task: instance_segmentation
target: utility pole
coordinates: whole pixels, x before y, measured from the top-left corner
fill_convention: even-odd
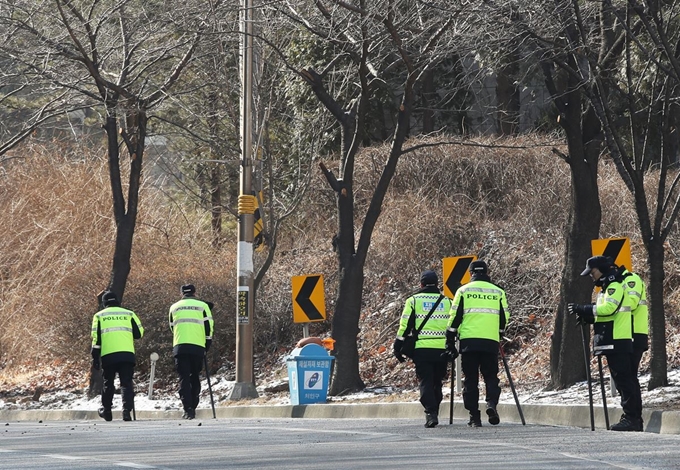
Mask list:
[[[238,204],[239,221],[238,228],[237,269],[238,273],[236,351],[236,382],[229,398],[234,400],[259,397],[254,382],[253,349],[254,276],[253,253],[255,198],[252,194],[252,134],[253,130],[252,121],[253,38],[253,11],[252,0],[242,0],[240,16],[241,100],[240,132],[241,136],[240,189]]]

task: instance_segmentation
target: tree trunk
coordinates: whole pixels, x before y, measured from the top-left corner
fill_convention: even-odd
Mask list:
[[[125,215],[121,220],[117,221],[116,230],[115,245],[110,279],[108,288],[117,294],[122,303],[122,300],[131,267],[131,256],[134,231],[136,220],[132,219],[129,215]]]
[[[354,132],[361,128],[361,119],[355,127],[343,126],[343,155],[347,155],[345,168],[344,177],[338,189],[338,203],[339,231],[334,240],[339,262],[339,285],[336,307],[333,319],[333,336],[336,341],[336,357],[335,376],[329,394],[336,395],[361,390],[365,387],[359,373],[359,363],[357,343],[364,278],[363,270],[370,245],[372,234],[378,219],[385,196],[395,172],[398,161],[403,152],[403,145],[408,134],[410,115],[413,104],[413,75],[410,75],[405,87],[389,157],[384,167],[365,216],[356,250],[354,239],[354,211],[352,183],[353,162],[357,151],[352,146]]]
[[[117,122],[115,112],[111,110],[105,125],[108,141],[108,154],[110,181],[112,193],[114,218],[116,225],[115,247],[108,289],[116,293],[122,302],[124,292],[131,267],[130,263],[134,233],[136,225],[144,146],[146,134],[146,113],[142,110],[136,109],[129,114],[125,129],[121,131],[130,159],[130,170],[128,185],[127,206],[123,191],[121,178],[119,146]]]
[[[332,336],[336,340],[335,349],[336,353],[335,376],[332,382],[330,394],[335,396],[355,392],[363,389],[365,385],[360,376],[357,338],[360,330],[358,326],[359,324],[362,294],[364,278],[363,267],[358,264],[353,256],[345,266],[341,265],[339,269],[340,280],[334,315],[332,321]]]
[[[650,378],[648,386],[648,391],[663,386],[668,386],[667,369],[666,328],[663,289],[665,276],[663,267],[665,258],[664,249],[661,241],[652,240],[648,245],[648,263],[650,270],[650,276],[648,288],[649,310],[651,356],[650,361]]]
[[[496,91],[498,106],[497,117],[499,134],[504,136],[515,135],[519,132],[520,104],[520,94],[519,89],[515,82],[515,77],[519,72],[517,62],[515,62],[516,57],[509,57],[511,63],[501,68],[496,78]]]
[[[138,209],[139,193],[141,178],[143,154],[146,134],[146,124],[147,118],[144,111],[136,108],[128,117],[126,129],[120,132],[128,150],[130,159],[130,170],[127,203],[126,207],[121,178],[119,135],[115,109],[111,108],[104,125],[107,136],[109,172],[112,195],[114,219],[116,224],[116,231],[114,251],[108,289],[116,293],[122,304],[123,296],[131,267],[131,253]],[[100,392],[103,380],[100,372],[91,369],[88,395]]]
[[[599,121],[592,109],[587,109],[582,117],[581,104],[583,100],[580,92],[576,89],[565,95],[554,93],[554,82],[549,87],[553,89],[553,98],[561,111],[560,122],[566,133],[569,154],[567,158],[571,172],[571,200],[568,226],[566,230],[565,261],[560,290],[560,300],[556,314],[554,331],[552,336],[550,364],[551,372],[551,389],[562,389],[587,378],[584,354],[583,341],[587,342],[586,347],[590,350],[589,331],[584,337],[574,318],[567,314],[566,306],[567,302],[582,303],[591,303],[593,286],[590,278],[580,276],[586,261],[592,255],[591,240],[598,238],[601,219],[601,211],[597,181],[597,170],[599,155],[602,144]]]

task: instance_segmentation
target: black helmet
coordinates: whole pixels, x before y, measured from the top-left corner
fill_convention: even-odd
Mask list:
[[[612,258],[608,256],[598,256],[589,257],[586,263],[586,267],[580,276],[586,276],[591,273],[592,269],[597,268],[601,273],[606,273],[609,269],[614,263]]]
[[[487,263],[481,260],[476,260],[471,263],[469,267],[469,270],[471,274],[487,274],[488,272],[488,268]]]
[[[119,301],[117,296],[114,292],[110,291],[105,291],[102,296],[102,304],[104,307],[117,306],[119,305]]]
[[[185,296],[190,296],[194,295],[196,290],[194,285],[192,284],[181,285],[181,293]]]
[[[433,271],[431,270],[427,270],[422,273],[420,280],[421,285],[424,286],[434,286],[438,285],[438,278],[437,274]]]

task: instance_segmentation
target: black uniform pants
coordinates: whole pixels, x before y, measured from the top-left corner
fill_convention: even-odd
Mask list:
[[[191,409],[195,410],[199,403],[199,399],[201,388],[200,377],[200,373],[202,369],[203,357],[202,355],[181,354],[175,357],[175,364],[179,377],[179,395],[185,411]]]
[[[441,402],[443,398],[442,387],[443,382],[447,374],[447,362],[442,360],[418,360],[416,355],[415,365],[416,373],[419,380],[420,401],[424,408],[426,414],[438,415]]]
[[[102,399],[102,406],[107,410],[111,410],[113,398],[115,390],[114,380],[117,372],[120,381],[123,409],[130,411],[134,408],[134,396],[133,383],[134,363],[123,362],[106,365],[103,369],[103,384],[101,397]]]
[[[635,421],[641,419],[641,415],[642,411],[640,390],[636,375],[633,370],[633,353],[608,353],[606,356],[610,373],[615,382],[616,388],[621,398],[620,403],[626,418]]]
[[[465,408],[472,414],[479,412],[479,375],[480,371],[484,380],[486,388],[486,403],[495,407],[498,403],[501,391],[499,386],[498,369],[498,354],[488,352],[474,351],[472,352],[466,352],[461,354],[462,371],[464,375],[463,400]]]
[[[631,365],[633,378],[633,382],[635,387],[635,394],[636,407],[642,412],[642,407],[641,390],[638,376],[640,363],[645,350],[639,350],[635,349],[631,357]]]

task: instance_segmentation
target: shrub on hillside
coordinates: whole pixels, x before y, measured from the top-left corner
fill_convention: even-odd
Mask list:
[[[417,289],[420,271],[433,268],[441,275],[441,258],[473,254],[488,261],[492,279],[507,289],[512,317],[507,333],[518,380],[539,381],[547,378],[550,338],[559,292],[564,252],[564,233],[570,201],[570,175],[566,164],[546,147],[536,147],[527,137],[502,141],[507,148],[458,145],[422,148],[401,158],[374,233],[365,268],[365,286],[359,337],[362,378],[369,384],[412,384],[413,376],[397,366],[389,353],[404,299]],[[19,364],[61,364],[86,374],[89,370],[90,320],[96,310],[95,295],[108,283],[114,234],[106,160],[94,151],[60,152],[34,147],[25,149],[24,158],[5,164],[0,187],[0,208],[5,215],[0,245],[1,289],[0,302],[0,366],[7,371]],[[196,284],[199,296],[215,303],[216,334],[209,360],[213,368],[232,371],[235,354],[236,235],[219,250],[211,246],[209,213],[198,212],[196,204],[184,204],[184,196],[175,190],[169,199],[166,192],[145,183],[133,249],[131,272],[123,304],[139,313],[147,334],[138,344],[139,373],[147,374],[150,352],[160,353],[159,380],[174,380],[167,309],[179,296],[179,286],[187,281]],[[337,229],[334,194],[321,176],[314,178],[301,210],[285,222],[280,235],[275,260],[257,292],[254,333],[256,377],[282,372],[283,357],[302,335],[302,326],[292,323],[291,275],[316,274],[324,275],[327,321],[310,325],[311,335],[329,335],[338,279],[332,239]],[[601,237],[628,236],[632,241],[634,266],[645,275],[644,254],[630,197],[611,163],[603,159],[600,170],[600,191],[603,210]],[[679,365],[677,338],[680,279],[677,257],[680,235],[674,232],[668,242],[666,280],[669,352],[669,364]],[[357,233],[389,149],[376,147],[362,150],[358,158],[355,185]],[[256,267],[264,255],[256,254]]]

